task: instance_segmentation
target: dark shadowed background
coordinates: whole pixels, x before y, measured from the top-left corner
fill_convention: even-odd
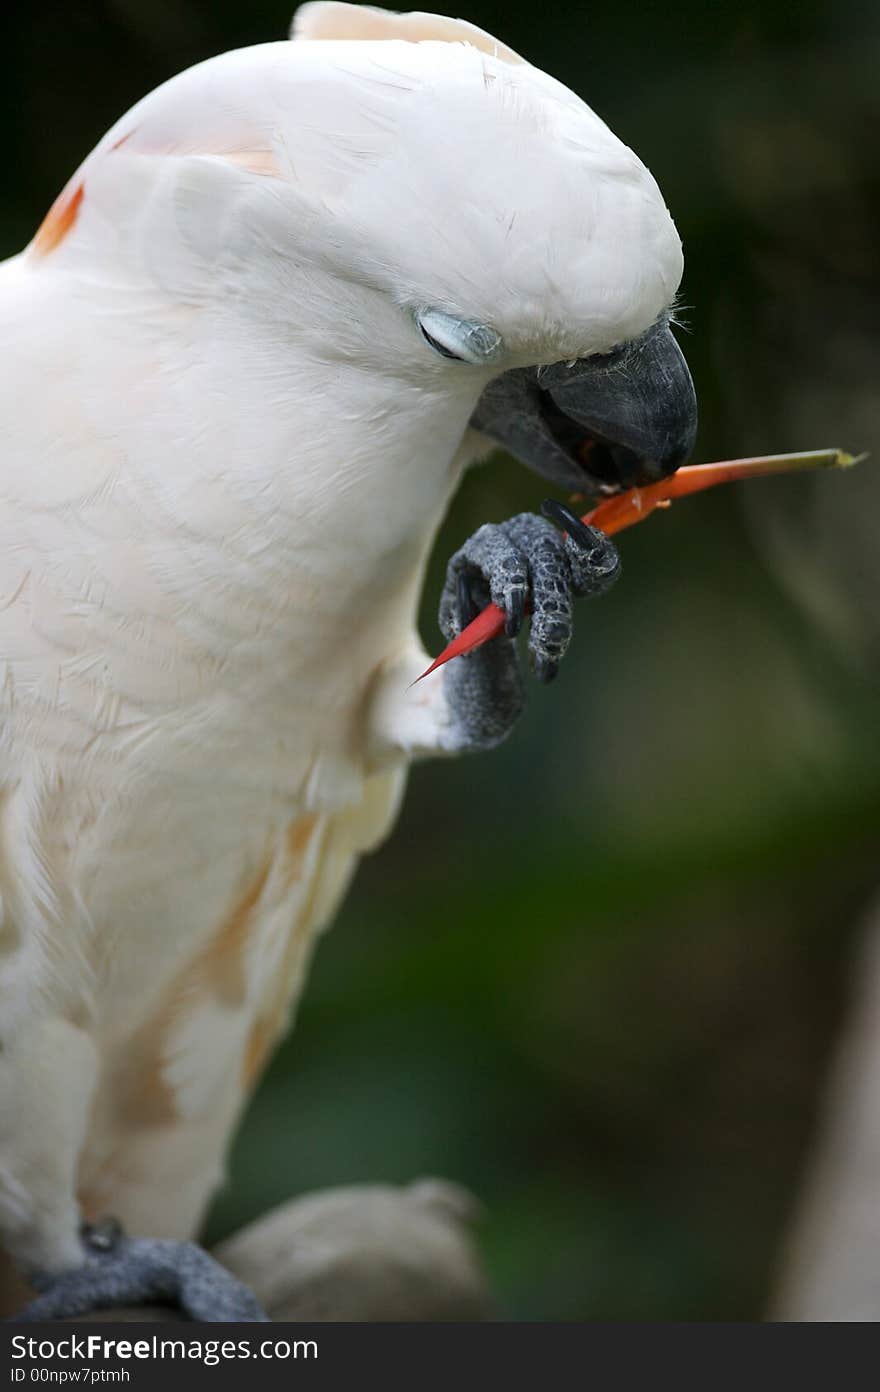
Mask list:
[[[362,868],[340,919],[322,945],[294,1034],[277,1057],[246,1118],[211,1228],[221,1234],[297,1191],[338,1183],[443,1174],[472,1187],[486,1203],[482,1243],[503,1311],[512,1318],[755,1318],[764,1309],[810,1141],[828,1055],[846,1004],[857,919],[877,883],[880,751],[878,747],[880,383],[880,6],[848,0],[667,0],[573,6],[558,0],[462,0],[454,7],[575,88],[640,155],[658,178],[686,244],[683,339],[703,408],[698,460],[837,444],[876,455],[852,475],[756,483],[682,504],[620,538],[625,574],[611,596],[582,611],[574,647],[554,687],[532,690],[528,713],[511,743],[488,757],[416,769],[396,836]],[[5,168],[0,237],[4,253],[20,249],[75,166],[114,119],[147,90],[194,60],[285,34],[290,0],[75,0],[65,5],[8,5],[0,64]],[[501,456],[468,479],[444,530],[426,594],[422,630],[434,651],[441,562],[479,524],[539,505],[542,484]]]

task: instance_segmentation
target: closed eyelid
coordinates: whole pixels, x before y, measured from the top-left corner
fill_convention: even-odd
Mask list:
[[[416,320],[423,337],[431,348],[443,357],[478,365],[491,363],[499,356],[503,348],[501,336],[489,325],[454,315],[440,309],[426,308],[416,313]]]

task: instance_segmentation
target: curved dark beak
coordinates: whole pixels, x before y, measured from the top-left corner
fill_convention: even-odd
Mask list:
[[[687,363],[665,320],[635,341],[607,355],[544,367],[512,370],[495,379],[484,392],[471,419],[472,426],[495,440],[531,469],[568,491],[601,497],[654,482],[672,473],[690,457],[697,430],[697,396]]]

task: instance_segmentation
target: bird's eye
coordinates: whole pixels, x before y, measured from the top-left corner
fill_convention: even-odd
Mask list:
[[[426,309],[416,313],[416,321],[423,339],[433,351],[444,358],[479,365],[489,364],[499,356],[502,350],[502,340],[497,331],[485,324],[461,318],[436,309]]]

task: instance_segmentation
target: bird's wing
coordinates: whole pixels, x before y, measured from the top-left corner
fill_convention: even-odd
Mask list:
[[[273,1049],[290,1024],[317,937],[331,919],[361,856],[383,838],[396,814],[406,776],[399,770],[365,780],[359,803],[328,816],[298,815],[279,831],[257,873],[231,901],[201,948],[183,966],[101,1088],[98,1121],[102,1147],[87,1154],[83,1167],[82,1200],[86,1213],[114,1212],[133,1230],[181,1238],[193,1234],[219,1181],[231,1132]]]

